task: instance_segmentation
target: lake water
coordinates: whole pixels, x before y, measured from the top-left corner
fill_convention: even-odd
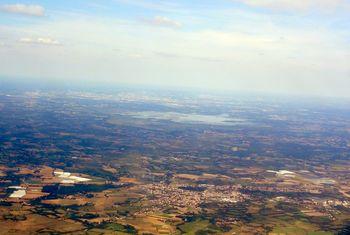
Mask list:
[[[152,119],[163,120],[167,120],[180,123],[192,123],[212,125],[229,125],[227,126],[241,125],[247,122],[243,119],[233,118],[226,115],[210,115],[194,114],[190,114],[174,112],[166,112],[148,111],[143,112],[139,112],[129,113],[128,115],[135,118]]]

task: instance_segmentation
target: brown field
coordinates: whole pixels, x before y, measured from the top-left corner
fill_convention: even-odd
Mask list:
[[[201,177],[200,175],[184,174],[176,174],[175,177],[177,178],[189,180],[197,180]]]
[[[135,178],[121,177],[119,179],[120,184],[121,183],[129,183],[138,184],[140,183],[138,179]]]
[[[327,216],[327,214],[317,211],[313,210],[301,210],[301,212],[309,216],[314,217],[318,217]]]
[[[139,232],[139,234],[147,233],[160,234],[174,234],[176,229],[175,228],[175,227],[170,225],[166,223],[167,218],[157,215],[150,215],[146,216],[140,216],[133,218],[127,219],[125,222],[135,227]]]
[[[18,221],[0,220],[0,227],[1,229],[0,234],[36,234],[38,230],[44,229],[50,231],[54,231],[62,233],[72,232],[76,231],[80,231],[85,228],[79,223],[71,220],[65,220],[50,218],[43,216],[35,214],[26,215],[27,219],[23,221]]]
[[[102,169],[105,171],[109,172],[114,174],[118,172],[116,169],[111,167],[107,165],[104,165]]]
[[[130,189],[126,191],[112,190],[107,190],[100,193],[97,193],[93,195],[95,196],[89,200],[94,204],[94,205],[96,212],[100,212],[101,213],[106,212],[106,210],[111,210],[114,205],[117,204],[124,203],[129,199],[142,197],[143,196],[134,192],[133,193],[133,188],[130,188]]]
[[[89,199],[85,198],[74,198],[70,199],[64,198],[66,199],[58,199],[42,200],[42,203],[54,205],[68,206],[75,205],[84,205],[89,202]]]

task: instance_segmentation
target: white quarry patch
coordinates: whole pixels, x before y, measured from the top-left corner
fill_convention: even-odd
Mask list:
[[[295,177],[295,175],[296,173],[291,171],[285,170],[273,171],[275,170],[267,170],[267,172],[272,173],[274,173],[279,176],[288,177]]]
[[[61,183],[66,184],[73,184],[76,182],[73,180],[69,180],[63,179],[61,182]]]
[[[72,174],[68,172],[58,171],[56,171],[53,173],[59,177],[64,178],[64,177],[68,177]]]
[[[71,173],[69,172],[58,171],[54,171],[54,174],[60,178],[62,178],[61,183],[66,184],[74,184],[74,183],[90,181],[92,179],[76,176],[71,175]]]
[[[222,198],[221,201],[226,202],[237,203],[237,200],[236,200],[229,198]]]
[[[64,172],[64,173],[58,176],[58,177],[63,178],[70,177],[71,173],[67,172]]]
[[[7,188],[14,189],[26,189],[20,186],[10,186]]]
[[[295,173],[291,171],[285,170],[281,170],[277,172],[277,174],[284,175],[295,175]]]
[[[26,195],[26,190],[22,189],[20,189],[15,191],[8,197],[13,198],[21,198]]]
[[[75,176],[71,176],[68,178],[79,182],[84,182],[92,180],[87,178]]]

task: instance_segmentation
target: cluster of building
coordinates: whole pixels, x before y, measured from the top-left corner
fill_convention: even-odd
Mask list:
[[[237,186],[218,186],[203,184],[197,186],[192,189],[187,185],[179,184],[173,184],[157,183],[155,184],[151,184],[141,185],[142,189],[146,191],[147,198],[144,199],[148,206],[143,207],[141,213],[160,211],[168,209],[176,209],[183,212],[196,212],[200,211],[200,204],[210,202],[235,203],[243,200],[247,197],[240,193]]]

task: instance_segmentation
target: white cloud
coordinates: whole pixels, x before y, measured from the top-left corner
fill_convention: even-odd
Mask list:
[[[54,39],[50,38],[44,38],[38,37],[40,38],[22,38],[18,41],[22,43],[35,44],[52,45],[60,45],[60,42]]]
[[[45,14],[45,8],[39,5],[34,5],[16,4],[6,4],[8,5],[4,5],[0,6],[0,10],[6,12],[10,13],[26,15],[33,16],[44,16]]]
[[[240,2],[249,6],[256,7],[264,8],[273,10],[292,11],[297,11],[318,10],[331,11],[335,10],[340,7],[348,5],[346,0],[232,0],[236,2]]]
[[[115,0],[113,1],[119,4],[124,4],[129,5],[134,7],[138,7],[146,9],[154,10],[164,12],[183,12],[184,10],[179,3],[180,2],[175,1],[163,0],[158,1],[150,0]]]
[[[172,59],[188,59],[201,61],[212,62],[222,62],[225,60],[221,60],[223,59],[207,56],[208,57],[201,56],[197,56],[181,54],[172,53],[164,52],[154,52],[155,55],[163,58]]]
[[[127,55],[131,58],[136,59],[140,59],[144,58],[144,55],[138,53],[135,53]]]
[[[157,16],[152,19],[149,19],[145,20],[145,22],[152,25],[157,26],[165,27],[178,28],[182,27],[182,25],[181,23],[163,16]]]

